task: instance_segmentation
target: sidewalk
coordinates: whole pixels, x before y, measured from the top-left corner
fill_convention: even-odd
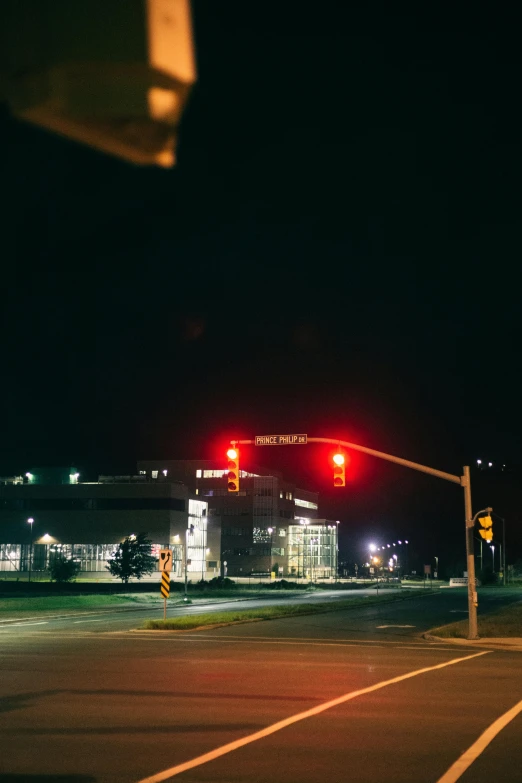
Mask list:
[[[522,652],[522,637],[485,637],[475,640],[471,640],[460,638],[447,638],[434,636],[427,633],[422,637],[429,641],[433,641],[458,645],[462,645],[470,647],[476,647],[496,649],[502,649],[512,651],[518,651]]]

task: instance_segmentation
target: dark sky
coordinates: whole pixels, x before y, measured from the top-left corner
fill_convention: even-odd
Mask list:
[[[516,19],[504,8],[487,10],[398,9],[394,4],[276,3],[196,1],[194,18],[199,77],[183,122],[175,170],[140,169],[12,120],[5,108],[0,115],[4,194],[10,199],[3,212],[3,340],[1,471],[9,474],[39,464],[73,464],[85,472],[133,470],[136,458],[220,457],[228,438],[294,432],[343,438],[455,473],[480,458],[509,466],[496,480],[476,471],[473,480],[474,503],[492,503],[510,524],[509,533],[522,552],[520,486],[520,370],[521,146],[520,57]],[[385,542],[409,535],[425,558],[447,550],[447,559],[463,555],[463,493],[458,487],[365,457],[353,454],[347,490],[333,491],[326,450],[310,446],[244,451],[244,456],[285,471],[289,478],[321,491],[323,515],[342,520],[345,552],[376,535]]]

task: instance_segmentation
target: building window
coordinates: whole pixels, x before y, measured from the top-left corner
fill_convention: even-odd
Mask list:
[[[157,479],[158,477],[158,470],[153,470],[152,469],[151,474],[152,479]]]
[[[297,498],[295,498],[295,504],[296,506],[300,506],[306,508],[314,509],[318,509],[318,505],[319,504],[308,501]]]
[[[139,473],[139,475],[146,475],[146,471],[144,470],[140,470]]]
[[[168,472],[168,470],[167,469],[163,469],[162,472],[165,477],[167,476]]]
[[[202,476],[202,471],[201,469],[197,469],[196,472],[196,478],[201,478]]]
[[[272,551],[273,554],[279,556],[284,556],[284,548],[276,548],[274,547]]]
[[[222,528],[222,536],[247,536],[252,533],[248,528],[234,527]]]
[[[279,528],[279,536],[281,537],[285,537],[286,535],[286,529],[284,528]]]
[[[271,541],[271,535],[266,528],[254,527],[253,530],[253,543],[265,543]]]
[[[221,478],[227,474],[229,472],[226,470],[218,470],[211,469],[207,470],[203,470],[203,478]]]

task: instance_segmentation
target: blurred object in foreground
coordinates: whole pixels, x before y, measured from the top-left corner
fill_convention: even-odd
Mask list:
[[[6,98],[13,115],[137,164],[151,164],[168,167],[174,164],[178,128],[191,86],[196,80],[189,0],[2,0],[2,24],[1,97]]]

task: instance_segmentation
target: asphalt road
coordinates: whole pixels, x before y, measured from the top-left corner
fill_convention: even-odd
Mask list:
[[[186,633],[104,631],[87,626],[19,627],[0,634],[0,782],[135,783],[164,772],[154,779],[204,783],[261,781],[275,783],[332,783],[390,781],[394,783],[441,783],[444,774],[490,725],[522,700],[522,654],[421,640],[420,631],[465,614],[465,591],[449,591],[380,606]],[[458,780],[462,783],[520,783],[522,776],[522,716],[520,712],[503,728]],[[480,601],[494,601],[495,594]]]
[[[0,636],[19,634],[25,635],[28,631],[45,633],[66,632],[73,634],[86,630],[103,633],[109,631],[137,629],[148,618],[163,618],[163,602],[159,600],[155,605],[143,607],[129,606],[124,609],[108,609],[92,610],[72,615],[63,613],[4,618],[0,619]],[[352,591],[321,590],[314,593],[288,593],[284,596],[215,603],[180,605],[168,602],[168,617],[231,610],[296,603],[312,603],[320,601],[357,600],[366,597],[376,597],[376,589]],[[436,611],[431,613],[428,621],[423,623],[423,613],[420,609],[415,619],[415,629],[424,631],[432,627],[464,618],[467,614],[467,592],[461,589],[440,590]],[[479,613],[491,611],[515,600],[520,600],[520,592],[513,590],[481,590],[479,601]],[[397,595],[397,589],[380,589],[378,594],[393,597]],[[408,591],[414,596],[424,592],[420,589]],[[375,611],[384,612],[384,606]]]

